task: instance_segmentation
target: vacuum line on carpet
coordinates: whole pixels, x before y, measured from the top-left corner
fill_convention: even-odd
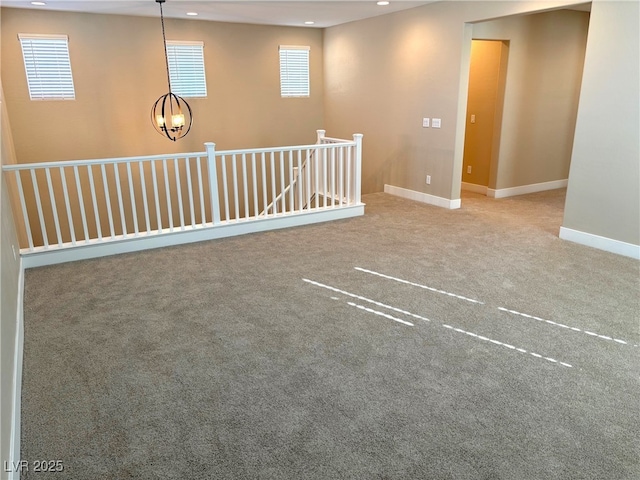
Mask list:
[[[561,365],[572,369],[572,365],[537,353],[502,342],[446,324],[440,324],[445,328],[500,346],[523,353]],[[429,321],[430,320],[410,312],[363,297],[337,288],[308,279],[304,278],[302,280],[307,283],[354,298],[358,299],[414,317]],[[407,325],[414,326],[413,324],[376,310],[351,302],[347,302],[348,305],[353,306],[362,310],[394,320]],[[330,298],[338,300],[335,296]]]
[[[445,324],[441,325],[448,329],[471,336],[483,341],[487,341],[494,344],[505,347],[509,349],[517,351],[523,353],[529,354],[537,358],[540,358],[548,361],[554,363],[561,365],[565,367],[572,368],[572,365],[552,358],[550,357],[546,357],[537,353],[529,352],[522,348],[518,348],[512,345],[508,344],[480,335],[458,328]]]
[[[509,313],[527,318],[533,319],[539,321],[544,322],[551,325],[578,332],[584,333],[590,336],[598,338],[615,342],[619,344],[627,345],[629,343],[627,341],[611,337],[612,336],[603,335],[588,331],[580,329],[576,327],[572,327],[556,322],[531,315],[519,312],[501,307],[498,307],[499,310]]]
[[[363,301],[400,313],[425,321],[430,322],[430,319],[407,311],[402,309],[385,304],[365,297],[342,290],[325,284],[304,278],[302,280],[313,285],[323,288]]]
[[[438,289],[406,280],[394,277],[388,275],[358,267],[354,267],[355,270],[395,281],[401,283],[417,287],[456,298],[467,301],[472,303],[481,304],[485,304],[483,302],[463,296],[442,290]]]
[[[352,306],[370,313],[384,317],[409,326],[414,326],[414,324],[398,318],[394,317],[390,315],[358,304],[351,302],[347,302],[348,305]]]

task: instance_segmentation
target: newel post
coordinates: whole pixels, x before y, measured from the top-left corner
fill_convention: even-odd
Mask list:
[[[317,133],[317,144],[322,144],[322,140],[323,140],[325,136],[326,130],[320,129],[316,131]]]
[[[355,144],[356,142],[355,151],[355,178],[354,199],[357,204],[361,203],[361,188],[362,166],[362,144],[363,134],[354,134],[353,137]]]
[[[215,157],[215,143],[206,141],[205,146],[207,157],[207,162],[209,182],[210,197],[213,225],[216,225],[220,223],[220,209],[218,191],[217,171]]]

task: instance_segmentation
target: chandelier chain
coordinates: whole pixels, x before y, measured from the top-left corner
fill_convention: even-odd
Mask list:
[[[163,14],[162,2],[158,2],[160,6],[161,20],[163,40],[164,52],[166,66],[168,86],[170,94],[172,92],[171,88],[171,84],[168,59],[166,42],[165,29]]]

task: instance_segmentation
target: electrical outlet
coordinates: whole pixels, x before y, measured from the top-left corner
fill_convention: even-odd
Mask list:
[[[471,174],[472,172],[472,166],[468,166],[467,169],[467,174]]]
[[[431,177],[432,176],[428,175],[426,177],[426,184],[430,185],[431,181]]]

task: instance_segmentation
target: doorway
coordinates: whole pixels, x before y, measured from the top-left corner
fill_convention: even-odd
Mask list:
[[[472,40],[469,80],[462,176],[462,189],[487,195],[488,188],[495,189],[505,88],[506,80],[508,49],[508,41],[496,40]]]

